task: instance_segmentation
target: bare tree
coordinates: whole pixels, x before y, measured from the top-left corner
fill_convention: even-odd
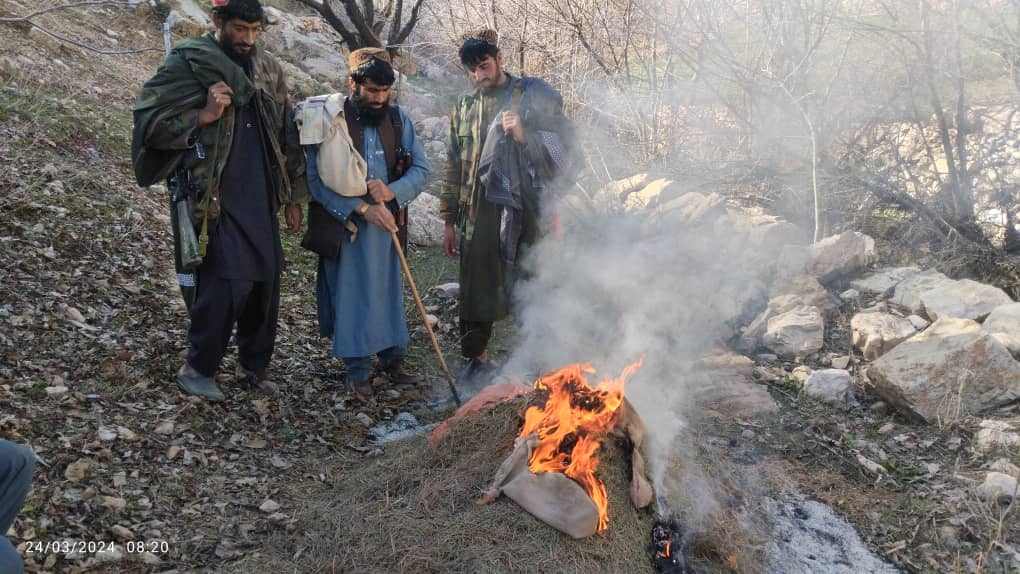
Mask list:
[[[395,50],[406,41],[419,21],[423,0],[413,0],[413,4],[409,4],[409,11],[405,11],[405,0],[388,0],[379,8],[373,0],[297,0],[317,11],[341,36],[348,49],[355,50],[364,47],[389,48]],[[342,14],[336,10],[335,4],[339,4],[343,10]]]

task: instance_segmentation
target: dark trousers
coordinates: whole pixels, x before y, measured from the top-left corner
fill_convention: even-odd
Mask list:
[[[259,282],[225,279],[208,272],[199,275],[195,302],[190,311],[188,364],[204,376],[214,376],[225,353],[235,326],[240,366],[251,372],[263,371],[269,364],[274,348],[278,318],[280,294],[278,274],[273,281]]]
[[[463,357],[470,359],[479,357],[485,352],[492,334],[493,322],[485,322],[460,320],[459,327],[461,338],[461,352]]]
[[[34,454],[27,448],[0,439],[0,572],[7,574],[19,574],[23,572],[23,563],[17,551],[5,536],[22,506],[30,489],[35,460]]]

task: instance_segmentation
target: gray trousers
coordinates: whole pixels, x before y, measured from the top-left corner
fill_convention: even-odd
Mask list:
[[[22,574],[24,570],[23,563],[17,551],[5,535],[23,504],[29,492],[35,463],[35,457],[31,450],[4,440],[0,440],[0,574]]]

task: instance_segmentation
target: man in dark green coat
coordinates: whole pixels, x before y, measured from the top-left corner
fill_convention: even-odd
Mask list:
[[[214,33],[182,42],[174,48],[153,78],[146,82],[136,102],[132,149],[136,177],[141,186],[167,179],[176,199],[187,202],[198,240],[200,261],[185,267],[177,244],[178,278],[190,306],[189,347],[185,363],[177,373],[177,385],[185,392],[216,401],[225,399],[214,379],[235,328],[239,354],[239,379],[244,385],[271,392],[277,389],[267,377],[267,368],[275,345],[282,255],[277,214],[282,206],[291,232],[300,231],[302,213],[300,204],[305,201],[304,166],[291,113],[285,76],[279,63],[255,44],[266,22],[259,0],[213,0]]]
[[[561,188],[573,163],[573,132],[563,113],[562,97],[550,86],[538,78],[515,77],[504,71],[495,31],[485,30],[466,36],[458,54],[476,89],[460,98],[451,112],[451,124],[445,185],[441,197],[441,210],[445,225],[444,250],[448,256],[460,256],[460,319],[461,351],[467,365],[461,376],[469,379],[494,369],[486,351],[494,322],[505,318],[510,312],[512,288],[515,279],[527,274],[527,252],[539,238],[542,222],[555,220],[543,206],[551,189]]]

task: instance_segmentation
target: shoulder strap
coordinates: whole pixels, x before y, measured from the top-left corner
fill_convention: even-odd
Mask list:
[[[364,130],[362,125],[358,118],[358,113],[348,97],[344,102],[344,114],[348,129],[348,132],[355,150],[360,154],[364,155]]]

